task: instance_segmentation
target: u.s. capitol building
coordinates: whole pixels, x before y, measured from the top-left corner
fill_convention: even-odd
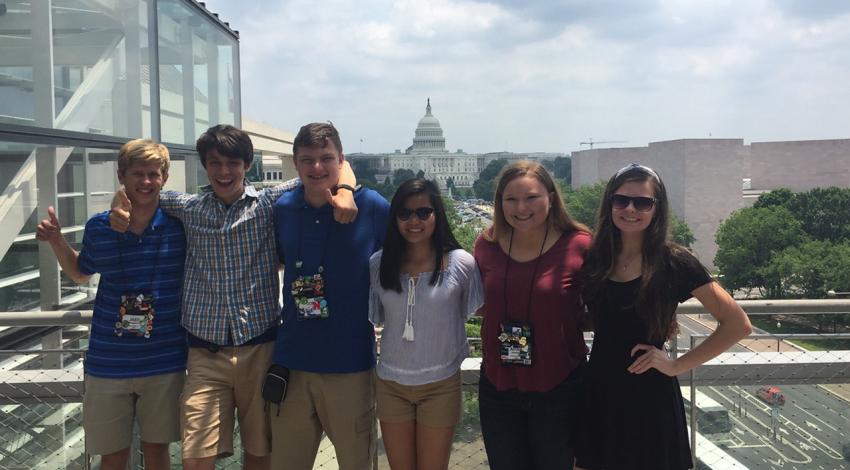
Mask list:
[[[377,182],[383,182],[386,177],[392,177],[396,170],[403,169],[411,170],[415,173],[422,171],[426,178],[437,181],[442,190],[446,189],[449,178],[453,180],[455,186],[461,188],[471,187],[481,171],[492,161],[500,158],[508,160],[529,159],[544,159],[553,160],[562,154],[548,153],[523,154],[506,152],[479,154],[469,154],[459,149],[453,153],[446,149],[446,142],[440,122],[432,113],[432,108],[428,98],[424,116],[420,119],[416,128],[412,144],[405,151],[397,150],[393,153],[379,154],[370,154],[358,153],[345,155],[353,164],[365,162],[370,170],[375,170]]]

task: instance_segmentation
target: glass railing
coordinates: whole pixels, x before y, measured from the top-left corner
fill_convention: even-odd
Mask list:
[[[697,469],[850,468],[850,334],[828,320],[830,316],[850,313],[850,300],[815,301],[782,301],[768,312],[762,302],[744,301],[740,302],[756,322],[792,332],[771,333],[759,330],[725,353],[692,372],[679,377],[687,414]],[[81,468],[98,463],[85,454],[81,423],[82,365],[87,344],[89,312],[0,313],[1,340],[15,347],[0,351],[0,468]],[[479,423],[477,387],[480,358],[468,358],[463,364],[463,417],[455,435],[450,469],[488,469]],[[682,354],[706,337],[714,326],[710,316],[698,314],[696,306],[684,303],[679,316],[678,352]],[[332,444],[324,439],[314,468],[337,469]],[[219,462],[219,468],[241,468],[240,453]],[[52,325],[63,325],[28,335],[19,332],[20,341],[10,332],[33,328],[48,328]],[[380,441],[376,468],[389,468]],[[172,445],[173,467],[179,467],[179,444]],[[134,452],[134,468],[141,468],[141,454]],[[823,333],[793,332],[820,326]],[[586,338],[592,347],[592,334]]]

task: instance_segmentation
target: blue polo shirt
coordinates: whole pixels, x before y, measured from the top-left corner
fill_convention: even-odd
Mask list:
[[[352,373],[371,369],[375,364],[375,329],[368,319],[369,301],[369,258],[380,249],[385,235],[389,205],[381,195],[369,189],[361,189],[353,195],[359,211],[355,221],[350,224],[340,224],[334,221],[332,207],[328,204],[315,209],[305,202],[303,186],[283,195],[274,206],[274,222],[278,255],[285,268],[284,274],[282,320],[274,352],[274,363],[291,369],[319,373]],[[329,312],[328,318],[301,320],[296,319],[296,308],[291,291],[292,282],[298,275],[312,275],[317,273],[321,264],[324,268],[325,291]],[[302,263],[300,270],[296,266],[299,259]]]
[[[182,224],[176,219],[168,216],[158,208],[148,227],[140,237],[132,232],[118,233],[109,228],[108,211],[94,215],[87,223],[78,262],[80,270],[86,275],[101,274],[94,306],[89,347],[85,362],[85,373],[104,378],[128,378],[148,376],[185,370],[187,353],[186,334],[180,323],[180,306],[186,243]],[[132,334],[117,335],[115,329],[122,295],[139,293],[152,294],[154,299],[153,327],[149,338]]]

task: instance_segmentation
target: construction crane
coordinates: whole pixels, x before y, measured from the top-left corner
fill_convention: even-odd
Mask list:
[[[598,144],[619,143],[626,143],[627,141],[618,140],[608,141],[594,141],[593,138],[589,138],[587,142],[580,142],[580,145],[588,145],[592,150],[595,144]]]

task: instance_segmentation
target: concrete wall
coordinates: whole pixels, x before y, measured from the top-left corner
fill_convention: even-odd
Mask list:
[[[832,140],[771,142],[755,142],[750,145],[750,167],[747,176],[752,179],[752,189],[774,189],[785,187],[795,191],[804,191],[817,187],[827,187],[831,186],[850,187],[850,139]]]
[[[651,143],[648,147],[586,150],[573,152],[573,185],[579,187],[608,179],[619,169],[631,162],[647,165],[656,170],[667,188],[671,211],[688,223],[696,239],[693,249],[704,264],[713,267],[713,260],[716,250],[714,235],[720,222],[742,205],[741,173],[745,148],[741,139],[685,139]]]
[[[676,213],[685,220],[696,238],[693,248],[700,260],[709,267],[714,267],[713,262],[717,249],[715,234],[718,227],[732,212],[743,207],[744,203],[742,193],[742,170],[746,149],[741,139],[709,139],[679,141],[684,148],[685,178],[683,192],[671,196],[671,203],[681,198],[684,202],[684,214]]]
[[[298,176],[292,159],[292,145],[295,135],[275,128],[266,124],[243,117],[242,123],[243,129],[251,138],[255,151],[262,155],[264,171],[282,171],[283,175],[281,182]]]

